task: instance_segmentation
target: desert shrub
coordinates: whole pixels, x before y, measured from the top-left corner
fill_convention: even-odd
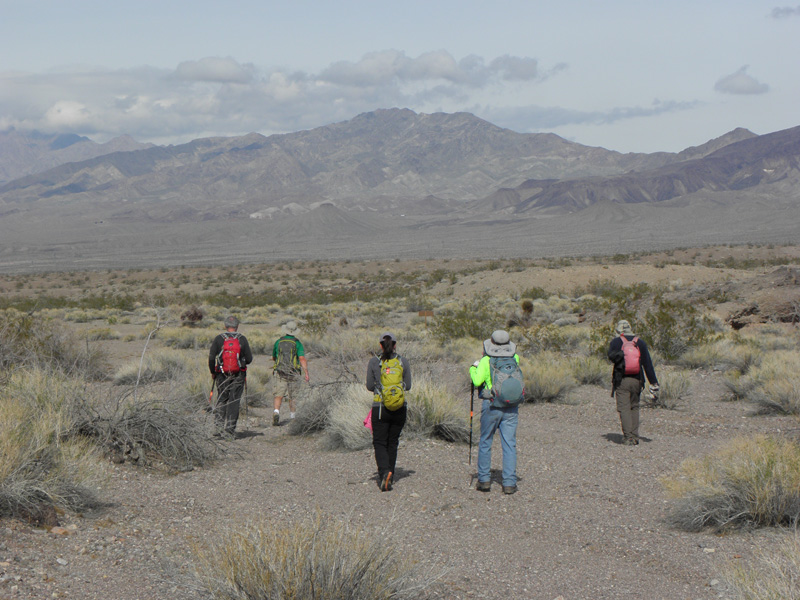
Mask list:
[[[300,319],[298,324],[301,330],[307,334],[315,336],[323,336],[327,330],[332,318],[329,312],[312,312],[310,311],[303,314]]]
[[[800,414],[800,355],[792,351],[777,351],[765,356],[758,366],[751,368],[745,376],[737,372],[725,378],[726,385],[736,399],[744,399],[756,404],[760,413]]]
[[[747,566],[736,562],[731,564],[723,576],[734,593],[733,598],[739,600],[772,600],[800,598],[800,539],[796,530],[787,534],[788,538],[775,547],[771,545],[769,550],[760,550],[757,554],[757,566]]]
[[[168,389],[159,393],[151,392],[134,396],[131,390],[106,401],[81,402],[74,409],[74,429],[77,434],[91,440],[118,461],[128,460],[142,465],[158,461],[175,470],[183,471],[207,464],[220,453],[221,445],[211,436],[213,428],[210,415],[202,416],[186,398],[175,397]]]
[[[407,395],[408,416],[404,430],[410,435],[439,438],[451,442],[466,442],[469,438],[469,412],[465,405],[451,394],[444,385],[428,376],[415,377],[412,390]]]
[[[120,334],[108,327],[103,327],[101,328],[93,328],[88,330],[85,334],[85,339],[91,341],[119,339]]]
[[[553,324],[538,324],[522,330],[522,340],[520,340],[520,350],[527,353],[537,353],[549,351],[561,351],[566,345],[566,336],[563,329]]]
[[[484,297],[476,297],[457,307],[442,308],[432,321],[431,332],[435,338],[442,342],[458,338],[471,337],[477,339],[484,339],[493,331],[503,326],[503,317],[490,308],[488,299]]]
[[[114,375],[113,380],[114,385],[130,385],[138,383],[142,384],[167,381],[178,377],[186,372],[187,368],[186,360],[174,351],[161,350],[145,354],[143,359],[127,363],[118,369]]]
[[[601,386],[605,384],[610,384],[611,378],[611,363],[596,356],[581,356],[569,359],[569,368],[575,379],[580,385],[594,385]]]
[[[221,540],[195,550],[197,558],[196,576],[212,597],[220,599],[241,600],[275,599],[294,600],[340,599],[344,600],[407,599],[422,598],[433,584],[434,578],[420,570],[392,540],[392,536],[385,532],[368,532],[349,524],[319,514],[301,521],[285,522],[263,522],[246,525],[227,533]]]
[[[103,378],[106,366],[103,353],[99,347],[88,344],[88,340],[80,340],[68,330],[54,322],[38,319],[32,315],[24,315],[13,310],[0,312],[0,382],[11,372],[21,368],[32,367],[61,371],[67,374],[81,375],[90,379],[98,379]]]
[[[4,398],[0,406],[0,516],[20,516],[38,520],[48,507],[55,506],[70,510],[77,510],[93,506],[96,502],[94,490],[99,477],[95,449],[84,440],[68,436],[74,427],[71,411],[72,406],[82,393],[82,382],[55,373],[35,369],[13,373],[4,391]]]
[[[348,386],[353,384],[343,381],[336,381],[324,384],[318,384],[312,387],[309,393],[297,400],[296,418],[291,421],[288,428],[289,435],[308,435],[323,432],[327,429],[330,419],[330,415],[333,404],[346,394]]]
[[[214,338],[220,332],[209,329],[185,328],[175,328],[165,327],[158,332],[158,338],[167,346],[178,349],[204,350],[208,351]]]
[[[370,447],[372,443],[371,431],[364,426],[363,421],[372,406],[373,394],[367,390],[362,384],[351,383],[342,386],[335,399],[333,399],[328,409],[328,416],[323,443],[324,447],[332,450],[342,448],[350,450],[358,450]]]
[[[690,348],[711,341],[713,334],[713,321],[708,317],[700,314],[696,307],[688,302],[677,300],[669,300],[658,296],[654,301],[653,307],[642,316],[631,320],[631,324],[635,332],[641,332],[647,339],[649,345],[661,354],[668,360],[676,360]]]
[[[552,402],[565,400],[569,392],[576,387],[577,383],[570,369],[568,361],[552,353],[541,353],[528,356],[523,356],[520,360],[520,366],[523,373],[525,386],[526,402]]]
[[[668,520],[675,527],[689,531],[698,531],[707,527],[718,530],[747,525],[768,526],[795,524],[800,516],[800,445],[792,441],[764,436],[737,439],[713,454],[703,458],[684,461],[674,476],[662,478],[662,483],[673,500]]]
[[[655,401],[649,403],[650,406],[658,408],[674,409],[678,407],[684,397],[688,394],[691,389],[691,382],[688,374],[681,371],[671,371],[662,373],[659,379],[660,389],[658,397]]]
[[[330,331],[323,337],[311,337],[304,339],[303,343],[307,353],[331,359],[337,364],[347,365],[354,363],[363,363],[371,357],[378,349],[378,339],[379,333],[373,333],[368,330],[332,327]],[[271,356],[271,347],[269,355]]]
[[[430,341],[426,343],[419,349],[419,353],[422,358],[423,364],[428,364],[441,361],[463,366],[465,374],[468,366],[481,357],[483,352],[482,340],[471,338],[457,338],[441,343]],[[403,355],[407,357],[409,356],[404,350]],[[416,368],[417,363],[413,364]]]
[[[720,368],[726,370],[736,369],[743,373],[759,362],[762,355],[760,351],[748,344],[741,344],[731,340],[722,339],[690,348],[680,356],[677,362],[681,365],[690,368]]]

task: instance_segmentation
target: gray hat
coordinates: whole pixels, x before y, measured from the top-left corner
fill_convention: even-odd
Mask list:
[[[292,320],[288,322],[283,326],[282,330],[285,335],[292,335],[292,336],[296,335],[299,331],[298,327],[296,322]]]
[[[619,320],[615,327],[615,332],[619,335],[623,334],[629,336],[633,336],[634,334],[632,328],[627,320]]]
[[[491,338],[485,340],[483,345],[485,354],[492,357],[513,357],[516,352],[516,347],[514,343],[510,341],[509,333],[504,330],[497,330],[492,333]]]
[[[224,321],[224,326],[227,328],[238,328],[240,322],[235,316],[231,315],[227,317],[226,317]]]
[[[381,335],[380,339],[381,341],[388,337],[391,341],[395,342],[397,341],[395,337],[392,333],[386,332]]]

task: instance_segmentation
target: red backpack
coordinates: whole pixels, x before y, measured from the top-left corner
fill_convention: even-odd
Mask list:
[[[235,373],[240,372],[241,368],[239,359],[241,347],[238,333],[225,333],[222,349],[220,353],[217,357],[217,369],[224,374]]]
[[[624,375],[639,375],[641,368],[640,361],[641,353],[637,343],[639,338],[635,336],[632,340],[628,340],[624,335],[620,335],[620,339],[622,340],[622,350],[624,357]]]

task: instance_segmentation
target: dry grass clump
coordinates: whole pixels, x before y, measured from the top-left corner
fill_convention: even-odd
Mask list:
[[[735,398],[747,400],[756,404],[760,413],[800,414],[800,355],[795,351],[784,351],[772,352],[764,357],[759,365],[750,369],[746,375],[736,372],[725,379],[725,383]]]
[[[676,409],[691,390],[691,381],[689,375],[683,371],[667,371],[661,373],[659,378],[660,392],[657,399],[649,405],[655,408]]]
[[[677,363],[688,368],[694,369],[699,368],[707,369],[714,368],[726,370],[731,370],[735,369],[743,373],[753,366],[758,364],[762,355],[760,351],[749,344],[738,343],[731,340],[723,339],[691,348],[681,355]]]
[[[408,411],[406,424],[404,430],[413,435],[438,438],[451,442],[466,442],[469,438],[469,412],[467,404],[462,400],[457,399],[443,384],[427,375],[422,375],[414,380],[412,391],[406,393]]]
[[[328,411],[328,418],[325,428],[324,447],[331,450],[342,448],[350,450],[358,450],[370,447],[372,443],[371,431],[364,426],[363,421],[371,409],[373,396],[362,384],[350,383],[341,386]]]
[[[520,365],[523,375],[525,387],[525,402],[547,402],[564,401],[570,392],[577,386],[577,382],[572,372],[568,359],[551,352],[544,352],[529,356],[521,356]]]
[[[72,405],[81,393],[80,382],[57,374],[36,370],[13,374],[4,392],[4,399],[0,407],[0,516],[19,516],[38,521],[49,507],[57,506],[66,509],[83,509],[97,504],[94,489],[99,477],[99,469],[94,448],[84,440],[68,437],[74,425],[70,414]]]
[[[209,546],[196,549],[197,563],[195,572],[199,581],[212,597],[219,599],[242,600],[389,600],[420,599],[434,584],[435,578],[427,573],[422,573],[406,555],[391,542],[392,537],[385,532],[369,532],[318,514],[303,521],[291,523],[262,522],[241,527]]]
[[[610,362],[595,356],[580,356],[569,359],[569,368],[577,382],[582,385],[595,385],[597,386],[610,385],[612,367]]]
[[[752,438],[735,440],[712,455],[703,458],[684,461],[675,475],[661,479],[673,502],[668,520],[675,527],[689,531],[698,531],[707,527],[717,530],[748,525],[765,526],[796,524],[800,513],[800,445],[790,440],[758,436]]]
[[[167,381],[178,378],[187,372],[187,361],[179,354],[170,350],[158,350],[147,354],[140,360],[129,362],[119,368],[114,375],[113,380],[114,385],[133,385],[137,383],[142,384]]]
[[[800,538],[796,530],[788,534],[788,539],[778,545],[777,550],[762,551],[757,555],[758,567],[732,563],[725,574],[725,578],[735,594],[733,597],[740,600],[774,600],[800,598]]]

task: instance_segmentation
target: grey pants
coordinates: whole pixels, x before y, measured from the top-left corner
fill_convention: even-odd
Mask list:
[[[642,387],[639,378],[635,377],[624,377],[616,390],[616,400],[617,410],[619,414],[623,434],[626,439],[637,439],[639,427],[639,415],[640,395]]]
[[[244,389],[245,377],[243,373],[225,376],[220,374],[217,378],[217,383],[218,401],[213,411],[218,429],[232,435],[234,434],[239,416],[240,400]]]

